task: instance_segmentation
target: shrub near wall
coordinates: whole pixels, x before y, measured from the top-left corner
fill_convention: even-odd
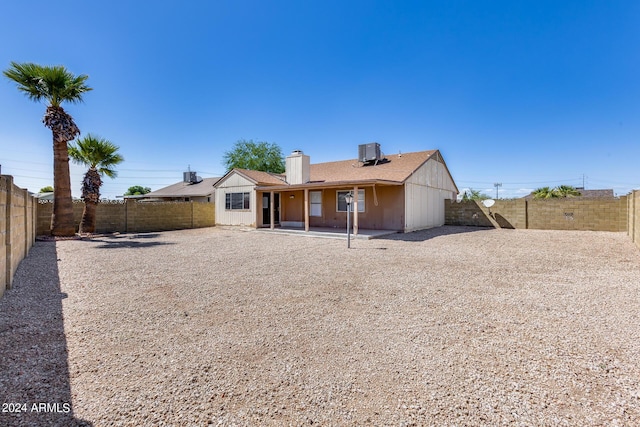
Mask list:
[[[21,260],[26,257],[35,240],[36,227],[35,229],[37,204],[35,198],[29,195],[27,191],[14,185],[12,176],[2,175],[0,180],[0,296],[11,287],[13,276]]]
[[[140,202],[132,200],[125,201],[103,202],[98,204],[96,214],[96,233],[123,232],[146,232],[208,227],[215,225],[215,205],[211,203],[189,202]],[[38,203],[38,234],[50,234],[52,203]],[[79,225],[84,207],[84,202],[74,202],[74,222]]]

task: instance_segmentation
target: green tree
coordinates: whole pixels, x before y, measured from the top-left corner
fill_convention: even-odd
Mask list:
[[[475,190],[470,188],[463,193],[462,201],[477,200],[485,200],[490,198],[491,197],[485,194],[486,193],[481,193],[479,190]]]
[[[43,120],[44,125],[52,131],[53,138],[54,170],[54,201],[51,225],[51,231],[54,236],[73,236],[75,232],[69,168],[69,160],[67,144],[81,133],[70,115],[65,112],[61,105],[64,102],[74,103],[81,102],[83,94],[93,89],[85,85],[88,75],[81,75],[75,76],[62,66],[43,66],[32,63],[23,63],[11,62],[9,68],[3,72],[4,76],[16,83],[19,91],[24,92],[29,99],[38,102],[44,101],[48,103]]]
[[[127,192],[124,194],[125,196],[136,195],[143,195],[148,193],[152,191],[149,187],[145,187],[137,185],[136,186],[132,186],[128,188]]]
[[[39,193],[45,193],[54,192],[54,187],[52,186],[45,186],[39,190]]]
[[[276,173],[281,173],[285,172],[285,164],[283,155],[280,147],[276,143],[260,142],[255,142],[252,140],[238,140],[234,146],[233,149],[224,153],[223,163],[228,170],[236,168],[255,170]]]
[[[82,198],[85,203],[82,219],[80,226],[80,233],[91,233],[95,231],[95,225],[96,219],[95,215],[97,206],[100,198],[100,188],[102,184],[101,176],[107,176],[114,179],[118,174],[113,167],[125,160],[117,151],[120,148],[108,140],[89,134],[83,138],[76,141],[76,144],[69,144],[68,151],[71,158],[74,162],[81,165],[88,166],[88,170],[84,176],[82,186]]]

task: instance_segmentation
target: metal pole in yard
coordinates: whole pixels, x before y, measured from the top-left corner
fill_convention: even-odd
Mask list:
[[[347,238],[348,248],[350,248],[350,232],[351,224],[350,226],[351,208],[351,204],[353,201],[353,197],[351,193],[348,193],[345,197],[345,201],[347,205]]]

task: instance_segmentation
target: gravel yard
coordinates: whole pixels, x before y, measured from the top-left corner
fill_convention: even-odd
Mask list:
[[[640,425],[640,253],[624,233],[480,229],[468,227],[444,227],[369,241],[354,240],[348,250],[345,241],[215,228],[37,243],[15,276],[14,287],[0,301],[0,389],[5,391],[3,402],[60,404],[58,410],[0,413],[0,425],[208,425],[527,425]]]

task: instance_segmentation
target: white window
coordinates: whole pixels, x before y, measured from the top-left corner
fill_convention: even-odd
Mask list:
[[[250,209],[250,193],[225,193],[225,210],[246,210]]]
[[[350,193],[354,193],[351,191],[337,191],[337,212],[347,212],[347,207],[345,199],[345,196]],[[358,212],[365,212],[365,190],[361,188],[358,192]],[[351,207],[352,211],[353,211],[353,206]]]
[[[310,191],[309,193],[310,211],[309,215],[311,216],[318,217],[322,216],[322,191]]]

